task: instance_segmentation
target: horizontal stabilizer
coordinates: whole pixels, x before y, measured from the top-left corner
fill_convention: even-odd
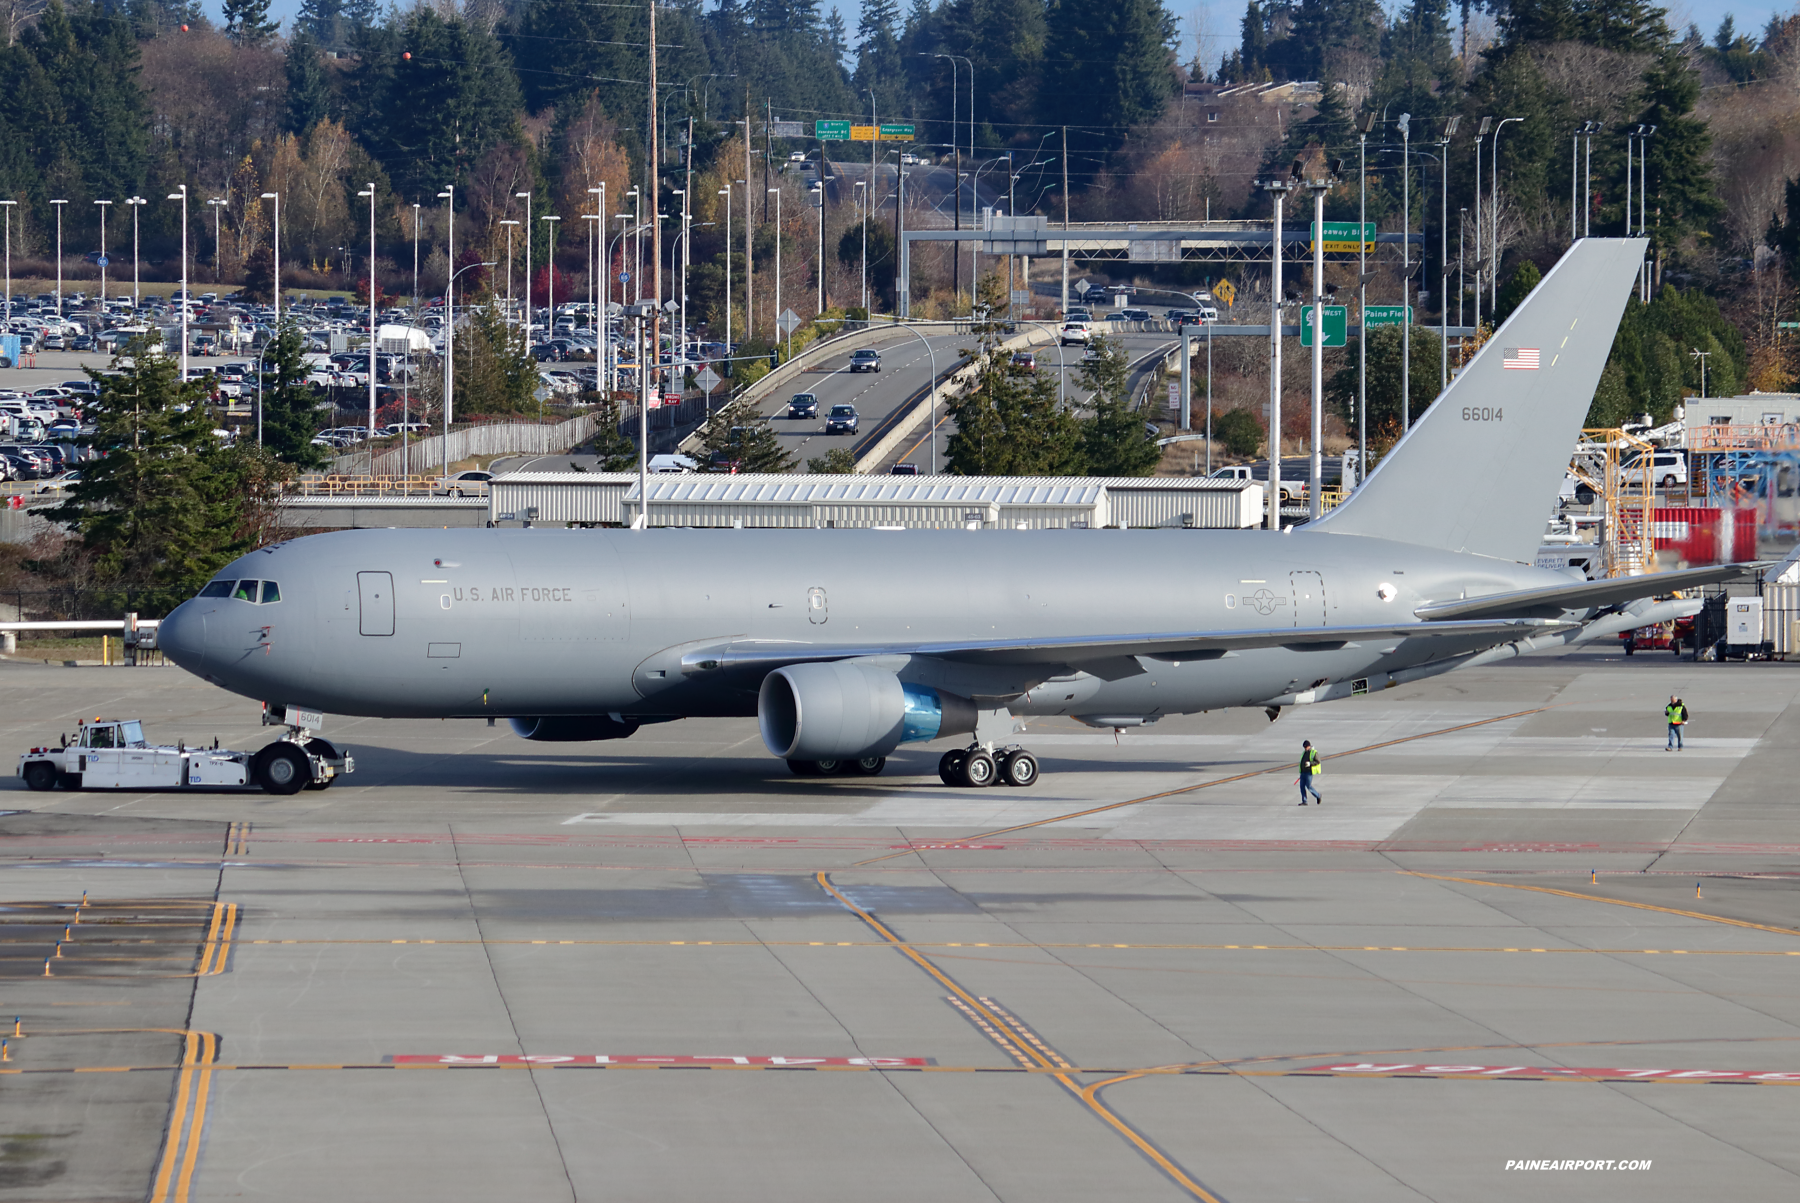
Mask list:
[[[1737,579],[1753,574],[1766,565],[1753,562],[1616,578],[1427,603],[1415,609],[1415,615],[1426,620],[1461,620],[1487,618],[1553,618],[1567,612],[1621,604],[1639,599],[1666,595],[1678,590]]]

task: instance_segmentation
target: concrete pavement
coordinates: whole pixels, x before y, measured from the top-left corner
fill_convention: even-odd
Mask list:
[[[950,790],[934,776],[938,745],[901,751],[880,778],[796,779],[762,750],[751,720],[688,720],[595,745],[532,744],[478,724],[328,718],[327,735],[355,751],[358,773],[330,790],[292,796],[7,792],[0,821],[8,997],[26,1035],[10,1040],[0,1107],[8,1151],[0,1198],[863,1199],[1791,1199],[1800,1178],[1799,910],[1792,890],[1800,828],[1791,800],[1800,676],[1787,664],[1707,665],[1604,651],[1513,662],[1268,720],[1257,710],[1178,718],[1123,736],[1039,720],[1020,737],[1045,763],[1037,789]],[[154,736],[261,746],[257,708],[171,668],[64,669],[0,662],[0,734],[12,753],[96,714],[142,714]],[[1325,806],[1294,807],[1291,760],[1302,736],[1326,752]],[[1694,709],[1688,752],[1665,754],[1658,706],[1674,690]],[[1643,1169],[1507,1170],[1509,1160],[1647,1161]],[[52,953],[84,890],[91,910]]]

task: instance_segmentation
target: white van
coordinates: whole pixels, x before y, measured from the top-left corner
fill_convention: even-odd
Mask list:
[[[1651,474],[1652,486],[1669,489],[1687,485],[1689,477],[1685,452],[1674,449],[1656,449],[1652,454]],[[1638,452],[1622,457],[1621,470],[1628,481],[1643,471],[1643,452]]]

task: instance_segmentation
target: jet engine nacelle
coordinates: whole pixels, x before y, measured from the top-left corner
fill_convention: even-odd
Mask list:
[[[976,711],[970,700],[902,682],[892,671],[851,661],[790,665],[769,673],[761,687],[758,703],[759,727],[766,746],[774,755],[791,760],[856,759],[887,754],[903,742],[921,741],[974,730]]]
[[[639,726],[637,722],[604,715],[513,717],[508,720],[515,734],[527,740],[550,742],[579,742],[626,738],[635,733]]]

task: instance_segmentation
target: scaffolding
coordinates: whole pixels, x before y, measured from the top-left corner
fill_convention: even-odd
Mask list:
[[[1602,543],[1605,549],[1606,576],[1617,577],[1654,570],[1653,510],[1656,504],[1654,473],[1654,443],[1620,428],[1585,428],[1570,465],[1571,476],[1603,503]]]

